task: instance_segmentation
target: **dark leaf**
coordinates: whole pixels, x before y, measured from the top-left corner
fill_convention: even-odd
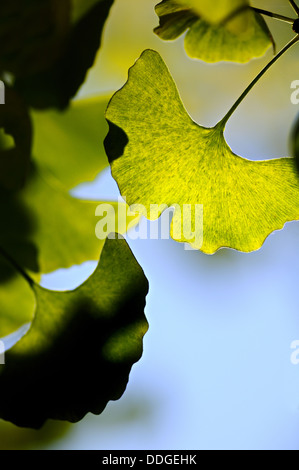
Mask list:
[[[13,138],[14,143],[12,147],[8,148],[5,146],[6,137],[2,135],[0,142],[0,186],[7,189],[12,190],[20,189],[24,184],[28,172],[31,153],[32,137],[32,131],[31,120],[26,107],[22,100],[12,89],[6,88],[5,95],[5,105],[0,105],[0,127],[5,133]]]
[[[148,291],[148,284],[142,271],[124,240],[108,240],[104,247],[97,270],[86,283],[74,291],[61,293],[48,291],[34,284],[32,287],[36,298],[36,310],[34,320],[28,333],[10,350],[6,354],[6,363],[0,367],[0,417],[20,426],[38,428],[49,418],[78,422],[88,411],[99,415],[110,400],[118,400],[124,392],[132,365],[142,356],[142,339],[148,327],[144,314],[145,298]]]
[[[28,104],[34,108],[41,109],[52,107],[63,109],[67,106],[71,98],[75,96],[79,88],[83,83],[89,69],[93,64],[97,51],[100,46],[103,27],[108,16],[113,0],[98,0],[96,4],[73,26],[70,32],[65,49],[58,60],[51,67],[44,70],[39,73],[25,77],[17,77],[15,87],[25,98]]]
[[[10,0],[1,2],[0,7],[0,71],[10,72],[15,76],[19,78],[29,77],[49,68],[62,57],[66,46],[71,25],[70,21],[71,5],[71,0]]]

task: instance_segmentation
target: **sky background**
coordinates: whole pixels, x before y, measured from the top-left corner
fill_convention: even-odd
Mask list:
[[[150,286],[146,309],[150,329],[145,338],[143,358],[133,368],[126,393],[120,401],[110,403],[100,417],[89,415],[80,423],[75,425],[48,423],[42,431],[21,431],[8,424],[3,427],[7,446],[52,449],[265,449],[299,449],[299,367],[291,363],[291,343],[299,338],[299,301],[298,297],[299,223],[288,223],[284,230],[273,233],[259,252],[244,254],[225,249],[212,256],[193,251],[185,251],[184,246],[171,240],[128,240],[129,245],[149,280]],[[222,117],[253,78],[271,58],[271,50],[266,56],[247,65],[226,64],[210,65],[189,59],[184,51],[182,38],[172,43],[164,43],[151,32],[157,23],[153,0],[116,0],[105,30],[103,48],[79,96],[91,95],[117,89],[125,83],[128,69],[146,48],[151,48],[160,52],[176,82],[185,106],[192,118],[202,125],[212,126]],[[289,155],[289,140],[290,130],[299,111],[299,107],[291,104],[291,82],[299,79],[298,65],[299,45],[277,63],[257,86],[231,119],[226,130],[227,141],[235,153],[254,160],[275,158]],[[97,199],[117,199],[119,192],[107,169],[94,183],[82,185],[72,193],[79,197]],[[74,269],[45,276],[42,285],[54,289],[72,288],[87,277],[96,266],[93,262]],[[292,37],[289,25],[269,21],[279,48]],[[288,0],[251,2],[256,6],[289,15]]]

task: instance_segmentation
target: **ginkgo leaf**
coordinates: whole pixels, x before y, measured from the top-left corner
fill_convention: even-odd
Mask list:
[[[71,102],[70,106],[63,112],[52,110],[40,112],[36,111],[31,114],[35,131],[34,145],[32,153],[34,159],[45,174],[59,181],[65,189],[71,189],[80,183],[94,180],[98,173],[109,165],[103,145],[103,141],[108,129],[104,114],[109,100],[109,96],[99,96],[94,98],[82,99]]]
[[[188,243],[206,253],[212,254],[223,246],[246,252],[257,250],[272,231],[282,228],[286,222],[299,219],[299,187],[293,159],[285,158],[259,162],[247,160],[234,154],[224,139],[224,125],[221,121],[216,127],[207,129],[193,122],[183,106],[175,85],[166,66],[158,53],[150,50],[144,52],[129,73],[129,79],[125,86],[113,96],[106,113],[111,129],[106,139],[105,146],[112,169],[112,173],[129,205],[143,205],[148,219],[156,219],[164,209],[156,209],[150,214],[151,205],[176,206],[170,234],[179,241]],[[126,135],[127,146],[116,139],[119,132],[123,143]],[[183,225],[184,204],[186,231]],[[203,227],[201,222],[201,204],[203,211]]]
[[[32,283],[32,287],[36,300],[36,312],[29,332],[5,355],[5,365],[0,365],[0,417],[20,426],[38,428],[49,418],[76,422],[83,418],[88,411],[99,415],[110,400],[118,400],[124,392],[132,366],[142,356],[142,340],[149,326],[144,315],[145,300],[148,290],[148,283],[141,269],[124,240],[107,240],[97,269],[87,282],[74,291],[68,292],[52,292]]]
[[[255,57],[259,57],[265,54],[273,41],[271,34],[265,22],[261,16],[253,11],[241,11],[229,21],[225,21],[229,16],[241,8],[249,5],[248,0],[235,0],[229,2],[225,0],[198,2],[194,0],[164,0],[156,6],[156,12],[160,20],[160,25],[155,30],[156,34],[164,40],[175,40],[188,29],[185,39],[185,50],[190,57],[200,59],[210,63],[221,61],[234,61],[244,63]]]
[[[249,0],[215,0],[212,2],[209,0],[168,0],[171,2],[179,2],[186,7],[190,8],[205,20],[212,24],[218,24],[225,20],[228,16],[241,9],[249,6]],[[238,16],[237,21],[241,27],[244,20],[244,18]]]
[[[98,220],[96,216],[96,209],[104,201],[82,201],[72,197],[58,187],[52,186],[42,176],[38,169],[32,169],[30,180],[24,189],[16,194],[12,194],[5,192],[0,192],[0,212],[3,225],[0,236],[0,245],[24,268],[33,274],[45,274],[59,269],[81,264],[86,261],[98,259],[104,240],[97,239],[95,231]],[[138,222],[138,217],[132,215],[126,216],[126,205],[115,202],[109,203],[114,210],[110,215],[111,219],[115,222],[113,228],[123,235],[126,231],[128,225],[134,221]],[[119,208],[124,208],[119,213]]]

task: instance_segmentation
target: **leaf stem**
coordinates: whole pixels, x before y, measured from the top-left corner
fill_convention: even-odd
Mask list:
[[[289,0],[289,2],[293,8],[294,10],[297,14],[298,16],[299,14],[299,8],[295,2],[294,0]]]
[[[292,24],[294,23],[295,19],[278,14],[265,10],[254,7],[251,7],[251,9],[257,13],[267,16],[268,16],[275,19]]]
[[[219,123],[218,126],[224,129],[228,121],[233,114],[239,106],[258,82],[275,63],[294,45],[299,41],[299,34],[294,38],[274,57],[264,68],[250,84],[235,103],[225,116]]]
[[[21,275],[21,276],[25,278],[25,279],[29,284],[32,287],[35,283],[33,280],[17,262],[11,257],[9,253],[7,253],[0,245],[0,255],[2,255]]]

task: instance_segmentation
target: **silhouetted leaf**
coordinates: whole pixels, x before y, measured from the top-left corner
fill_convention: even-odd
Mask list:
[[[75,96],[79,88],[83,83],[89,69],[93,64],[97,52],[100,46],[103,27],[108,16],[113,0],[98,0],[86,14],[76,23],[70,28],[64,47],[60,46],[60,55],[58,60],[49,67],[39,73],[29,75],[21,78],[17,76],[15,87],[25,98],[28,104],[34,108],[41,109],[52,107],[63,109],[68,106],[70,99]]]
[[[72,426],[70,423],[58,421],[49,420],[42,429],[39,430],[22,428],[16,426],[11,423],[1,420],[0,423],[0,450],[23,450],[40,449],[55,443],[66,437]]]
[[[272,43],[272,36],[265,22],[261,16],[252,11],[241,11],[230,20],[226,21],[229,16],[239,9],[249,5],[248,0],[236,0],[232,1],[220,0],[213,2],[209,1],[181,0],[164,0],[156,6],[156,12],[160,20],[160,25],[155,30],[156,34],[165,40],[174,40],[188,30],[185,39],[185,50],[190,57],[199,59],[209,62],[228,61],[247,62],[253,58],[263,56]]]
[[[145,51],[130,71],[128,83],[112,98],[105,116],[115,129],[120,128],[127,136],[128,145],[111,152],[111,135],[107,135],[106,146],[114,177],[119,186],[122,195],[126,197],[128,205],[141,204],[146,208],[148,218],[156,219],[165,208],[150,214],[151,204],[172,206],[177,204],[183,213],[183,205],[189,205],[193,212],[185,215],[191,219],[185,230],[179,208],[175,209],[170,235],[179,241],[191,243],[194,248],[202,249],[205,253],[213,253],[221,247],[228,247],[247,252],[259,249],[268,235],[273,231],[282,228],[286,222],[299,219],[299,187],[293,159],[285,158],[266,161],[249,161],[234,154],[224,139],[224,125],[221,121],[216,127],[207,129],[193,122],[183,106],[175,85],[161,57],[155,51]],[[201,223],[195,215],[196,205],[203,205],[203,242]],[[117,142],[114,130],[113,139]]]
[[[88,281],[75,291],[62,293],[48,291],[33,283],[32,288],[36,298],[36,310],[34,319],[29,331],[6,355],[6,364],[0,367],[0,417],[21,426],[39,428],[48,418],[73,421],[80,421],[88,411],[100,415],[109,400],[118,400],[125,390],[132,365],[142,356],[142,339],[148,327],[144,314],[145,298],[148,291],[148,284],[143,273],[124,240],[107,240],[97,269]]]
[[[66,46],[71,25],[70,21],[71,5],[71,0],[10,0],[1,2],[0,7],[0,72],[9,72],[18,77],[28,77],[47,69],[55,63],[63,54]]]
[[[5,95],[6,104],[0,106],[0,128],[13,139],[13,146],[6,147],[5,142],[8,139],[3,134],[0,142],[0,186],[10,190],[20,189],[24,185],[29,167],[31,153],[32,133],[31,121],[27,109],[22,100],[12,89],[7,88]]]

